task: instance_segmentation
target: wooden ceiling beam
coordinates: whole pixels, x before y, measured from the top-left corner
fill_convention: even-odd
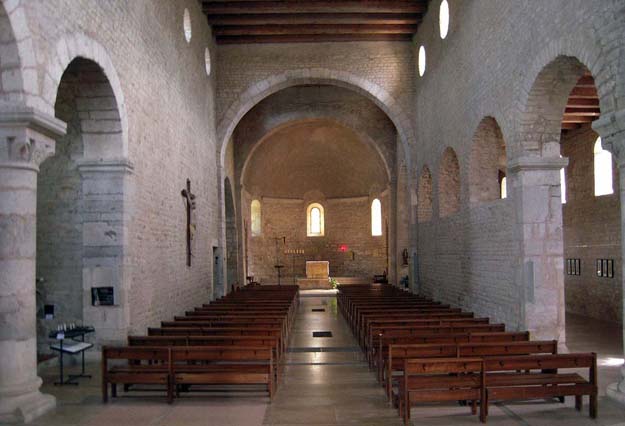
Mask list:
[[[590,75],[583,75],[578,81],[576,85],[577,86],[595,87],[595,83],[594,78]]]
[[[218,44],[243,44],[266,43],[296,43],[319,42],[335,42],[358,41],[401,41],[408,42],[412,40],[412,34],[319,34],[315,35],[301,34],[289,34],[287,35],[268,35],[246,36],[217,36],[216,40]]]
[[[597,108],[566,108],[565,111],[565,115],[575,115],[586,116],[599,117],[600,115],[600,110]]]
[[[561,129],[565,131],[568,130],[573,130],[577,129],[581,127],[580,124],[572,123],[562,123]]]
[[[371,0],[363,1],[347,0],[343,1],[329,0],[285,0],[283,1],[230,1],[226,2],[210,1],[203,1],[202,6],[205,13],[209,15],[238,14],[313,13],[322,13],[326,12],[339,13],[422,13],[426,11],[427,5],[425,1],[387,0]]]
[[[599,101],[598,97],[596,98],[569,98],[567,103],[566,108],[581,108],[594,107],[599,108]]]
[[[569,96],[569,98],[573,97],[574,98],[592,98],[590,99],[598,98],[598,94],[597,93],[596,88],[592,87],[591,88],[587,87],[576,87],[578,86],[574,87]]]
[[[236,36],[277,35],[287,35],[292,34],[305,35],[328,34],[412,34],[416,31],[417,27],[412,25],[326,25],[309,24],[305,25],[265,25],[231,26],[224,27],[216,26],[213,28],[213,32],[217,37],[222,36]]]
[[[252,14],[230,15],[208,15],[207,19],[210,25],[219,26],[256,25],[317,24],[331,25],[346,24],[379,25],[418,25],[422,19],[422,14],[403,14],[383,13],[379,14],[359,13],[345,13],[341,14],[329,13],[305,13],[303,14]]]
[[[575,115],[564,115],[562,121],[562,123],[586,123],[594,121],[596,117],[585,116]]]

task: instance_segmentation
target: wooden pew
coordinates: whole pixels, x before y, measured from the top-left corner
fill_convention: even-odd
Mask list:
[[[399,413],[407,426],[410,421],[410,411],[412,405],[419,402],[433,402],[466,400],[471,401],[472,414],[476,413],[477,402],[483,400],[484,386],[484,368],[482,358],[439,358],[437,359],[404,359],[402,368],[405,373],[399,384],[397,402]],[[480,403],[480,420],[485,421],[484,405]]]
[[[592,419],[596,418],[598,409],[597,400],[598,396],[596,354],[592,353],[577,354],[538,355],[484,358],[484,370],[486,374],[484,399],[485,417],[488,413],[488,406],[491,401],[526,400],[571,396],[575,396],[575,405],[577,410],[582,411],[583,396],[589,395],[589,414]],[[589,378],[587,380],[576,372],[569,371],[578,369],[587,369]],[[560,370],[569,370],[565,374]]]
[[[170,377],[171,351],[170,347],[115,347],[103,346],[102,351],[101,367],[102,377],[102,398],[104,403],[108,402],[108,387],[110,383],[113,398],[117,396],[117,383],[125,386],[137,384],[157,384],[165,386],[168,403],[172,403],[173,395]],[[109,361],[120,360],[128,361],[126,365],[119,365],[109,366]]]
[[[450,325],[428,325],[398,326],[393,328],[389,328],[385,330],[384,334],[372,337],[371,347],[376,349],[369,356],[374,359],[377,352],[380,348],[380,343],[383,338],[386,344],[399,342],[401,338],[408,337],[415,335],[430,334],[476,333],[497,332],[505,332],[505,324],[490,324],[476,323],[478,324]]]
[[[461,357],[472,357],[477,354],[482,358],[537,354],[557,354],[557,340],[547,341],[507,342],[495,342],[432,344],[421,344],[389,345],[388,358],[385,364],[385,374],[383,381],[389,401],[392,401],[393,382],[397,377],[401,377],[404,360],[410,358]]]
[[[181,385],[261,385],[265,387],[271,400],[274,394],[275,386],[274,362],[271,349],[260,347],[242,347],[230,346],[218,347],[212,346],[190,347],[175,347],[171,349],[172,368],[171,372],[172,376],[171,383],[178,397]],[[193,390],[190,386],[187,390]]]
[[[282,352],[286,352],[286,344],[282,340],[282,336],[280,328],[262,327],[176,327],[154,328],[148,328],[148,336],[209,336],[272,336],[277,338]]]

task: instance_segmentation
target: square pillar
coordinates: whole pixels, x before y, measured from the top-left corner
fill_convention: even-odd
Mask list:
[[[128,224],[131,218],[131,204],[133,189],[132,173],[134,168],[127,159],[101,161],[83,160],[78,162],[78,168],[82,178],[83,214],[83,323],[95,326],[99,344],[116,344],[123,343],[128,335],[130,319],[129,298],[130,293],[131,271]],[[113,287],[115,296],[115,306],[93,306],[91,292],[93,287]]]
[[[522,304],[520,308],[522,323],[535,339],[565,339],[565,317],[563,263],[563,248],[562,215],[560,187],[560,169],[568,164],[568,159],[557,157],[545,158],[537,157],[521,157],[509,163],[511,194],[516,205],[518,238],[520,242],[521,256],[517,268],[518,293]]]

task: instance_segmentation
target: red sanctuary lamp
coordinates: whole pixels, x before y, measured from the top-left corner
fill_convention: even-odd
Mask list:
[[[348,251],[349,248],[348,247],[346,244],[343,244],[339,245],[339,251],[344,253]]]

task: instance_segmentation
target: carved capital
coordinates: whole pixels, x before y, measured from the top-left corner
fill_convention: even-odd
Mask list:
[[[616,162],[620,168],[625,167],[625,110],[621,110],[606,114],[602,114],[600,118],[592,123],[592,128],[600,135],[602,142],[602,147],[612,153]]]
[[[66,124],[59,120],[35,109],[27,107],[0,106],[0,167],[23,168],[38,170],[38,166],[47,158],[55,153],[55,140],[63,136],[66,130]]]

